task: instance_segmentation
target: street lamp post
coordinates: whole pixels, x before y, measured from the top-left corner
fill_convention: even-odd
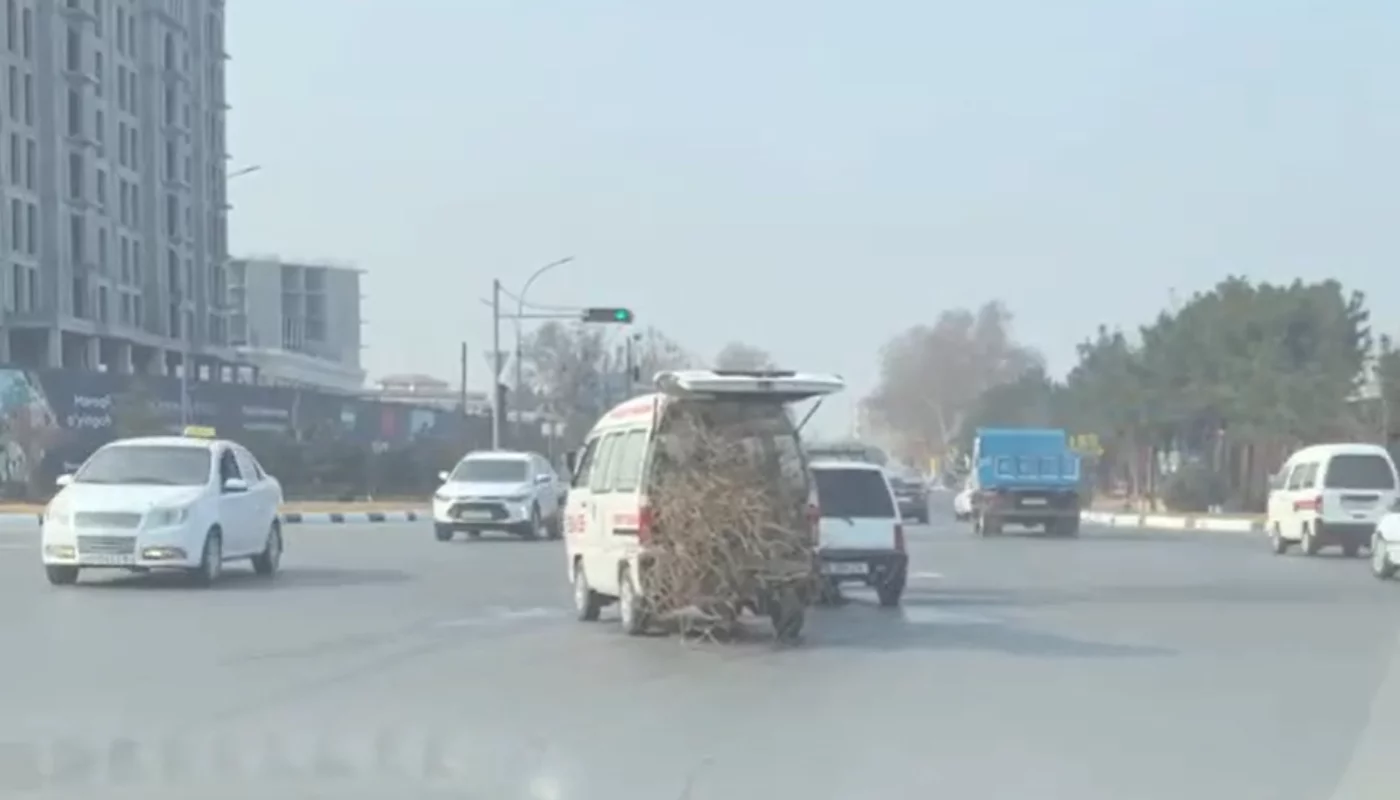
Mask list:
[[[515,319],[515,341],[516,345],[515,360],[515,391],[519,393],[523,385],[523,342],[521,324],[526,304],[526,300],[529,290],[536,279],[553,269],[573,261],[575,256],[569,256],[546,264],[537,269],[526,281],[517,299],[517,311]]]
[[[181,422],[182,428],[193,424],[189,387],[189,376],[191,365],[192,326],[186,325],[182,310],[181,314],[182,338],[182,346],[180,376],[180,396]],[[262,166],[255,164],[228,172],[225,177],[226,182],[261,170]]]
[[[501,315],[500,306],[501,284],[499,280],[493,280],[491,304],[492,308],[492,381],[491,385],[492,397],[492,449],[501,448],[501,437],[503,424],[501,403],[498,388],[504,364],[500,347],[500,327]],[[521,357],[523,348],[521,340],[520,321],[524,314],[525,296],[533,282],[548,270],[574,260],[573,255],[541,266],[526,281],[521,293],[517,296],[518,308],[515,318],[516,348],[516,391],[519,391],[522,375]]]

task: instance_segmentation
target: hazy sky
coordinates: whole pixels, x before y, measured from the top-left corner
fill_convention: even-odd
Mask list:
[[[784,365],[845,374],[853,391],[821,416],[827,428],[840,423],[875,380],[879,345],[904,327],[932,320],[940,309],[1002,298],[1017,316],[1017,332],[1062,372],[1073,362],[1073,346],[1099,323],[1134,325],[1231,271],[1259,279],[1335,277],[1369,293],[1381,328],[1400,333],[1393,309],[1400,283],[1400,4],[1390,0],[1160,0],[923,2],[527,0],[240,0],[228,4],[232,165],[264,167],[231,185],[233,251],[337,259],[365,267],[366,364],[372,375],[416,370],[455,380],[458,340],[471,343],[473,384],[484,387],[490,311],[479,303],[494,276],[517,288],[536,266],[570,254],[578,259],[535,283],[533,302],[629,306],[689,348],[710,356],[732,338],[769,348]]]

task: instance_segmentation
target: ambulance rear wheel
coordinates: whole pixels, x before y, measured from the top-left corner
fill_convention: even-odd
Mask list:
[[[631,636],[640,636],[646,633],[649,622],[644,604],[644,599],[638,591],[627,567],[622,567],[619,573],[619,595],[618,600],[619,620],[625,633]]]

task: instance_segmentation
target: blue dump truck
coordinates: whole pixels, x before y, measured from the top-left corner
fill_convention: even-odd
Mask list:
[[[1078,536],[1080,520],[1080,463],[1078,455],[1070,448],[1066,431],[1057,429],[985,428],[977,430],[973,448],[976,488],[972,501],[974,529],[978,536],[998,535],[1008,524],[1029,528],[1042,527],[1049,535],[1069,537]]]

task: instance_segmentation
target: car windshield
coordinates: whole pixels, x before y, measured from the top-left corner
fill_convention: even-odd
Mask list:
[[[1395,477],[1389,462],[1381,455],[1358,454],[1336,455],[1328,462],[1324,482],[1324,488],[1333,489],[1386,490],[1395,488]]]
[[[186,485],[191,486],[204,484],[209,480],[211,459],[210,450],[201,447],[140,445],[106,446],[93,454],[74,477],[75,482],[89,484]]]
[[[847,518],[886,518],[895,516],[886,482],[878,472],[868,469],[833,469],[824,468],[814,470],[822,517]]]
[[[519,459],[483,458],[472,458],[461,461],[450,477],[451,481],[466,482],[513,483],[525,482],[528,478],[527,462]]]

